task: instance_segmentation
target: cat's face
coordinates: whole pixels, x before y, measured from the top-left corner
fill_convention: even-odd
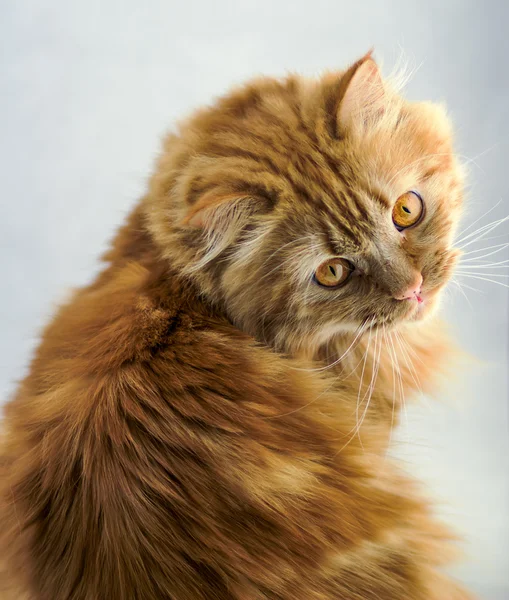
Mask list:
[[[181,140],[172,139],[172,165],[180,161],[186,168],[170,191],[174,198],[186,198],[176,213],[178,228],[171,231],[187,249],[182,255],[190,273],[214,299],[223,302],[232,320],[250,333],[283,349],[309,343],[320,345],[337,332],[365,327],[392,327],[421,320],[433,311],[455,265],[456,253],[451,244],[460,209],[462,192],[461,171],[452,152],[448,122],[442,109],[431,104],[408,104],[382,83],[375,63],[367,56],[342,75],[328,75],[316,83],[293,77],[283,83],[266,80],[252,84],[189,121]]]

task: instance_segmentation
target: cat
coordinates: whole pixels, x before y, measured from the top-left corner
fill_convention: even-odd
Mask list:
[[[75,292],[46,328],[29,373],[6,408],[1,449],[0,554],[6,600],[330,600],[464,600],[472,596],[441,571],[455,555],[454,536],[436,517],[418,485],[386,453],[402,403],[422,388],[432,391],[454,348],[435,312],[459,255],[453,244],[463,198],[463,170],[453,150],[450,121],[441,105],[407,102],[382,75],[370,52],[347,69],[312,79],[291,75],[281,80],[260,77],[193,114],[168,136],[146,194],[132,212],[104,257],[106,266],[92,284]]]

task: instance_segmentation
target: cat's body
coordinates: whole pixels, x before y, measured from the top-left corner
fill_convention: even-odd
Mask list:
[[[375,328],[373,317],[339,331],[324,318],[319,327],[307,326],[309,298],[292,298],[291,309],[300,314],[292,324],[285,301],[289,288],[267,298],[253,285],[251,294],[238,283],[243,266],[231,259],[233,247],[248,248],[237,262],[256,255],[257,227],[262,226],[265,247],[259,259],[267,277],[285,262],[271,264],[288,240],[271,240],[271,221],[245,223],[237,212],[214,216],[203,247],[199,241],[218,197],[249,199],[258,192],[264,217],[288,191],[275,184],[270,192],[270,177],[238,162],[221,174],[219,141],[203,125],[208,113],[197,117],[180,140],[171,136],[148,193],[118,235],[106,259],[109,265],[88,288],[78,291],[47,328],[28,375],[7,410],[1,451],[0,558],[6,600],[57,600],[269,600],[458,600],[470,597],[439,571],[450,555],[448,530],[435,522],[414,484],[387,458],[387,445],[403,398],[432,382],[449,350],[438,322],[402,323],[396,339],[391,336],[389,316]],[[236,118],[254,106],[249,91],[225,101],[213,119]],[[263,92],[277,113],[291,85],[268,82]],[[366,57],[338,79],[341,99],[357,69],[372,62]],[[251,192],[227,190],[228,176],[233,189],[251,171]],[[253,158],[247,140],[245,148],[237,147],[236,162]],[[210,198],[211,179],[218,174],[222,188]],[[305,152],[307,173],[312,173],[313,153]],[[180,199],[168,207],[169,190],[175,190]],[[286,151],[296,165],[298,150],[286,146]],[[286,225],[291,240],[299,240],[292,230],[298,220]],[[268,157],[257,162],[269,170],[275,166]],[[311,191],[317,178],[309,175],[306,184]],[[206,154],[192,173],[192,161]],[[259,301],[261,313],[246,305]]]

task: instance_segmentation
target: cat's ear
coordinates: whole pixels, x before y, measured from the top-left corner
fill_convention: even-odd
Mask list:
[[[256,198],[247,195],[223,192],[219,190],[213,190],[204,194],[188,211],[181,223],[190,227],[208,230],[213,230],[219,233],[224,233],[230,229],[236,229],[247,221],[252,213],[256,211],[263,202]]]
[[[214,189],[213,191],[206,193],[190,208],[183,220],[181,224],[196,228],[207,229],[224,230],[232,225],[232,221],[238,220],[243,211],[246,217],[252,211],[249,211],[249,198],[237,194],[227,193],[222,193]],[[244,207],[244,211],[240,210]]]
[[[371,119],[383,113],[385,96],[383,81],[378,67],[372,56],[372,50],[350,67],[342,77],[342,89],[340,94],[341,98],[337,113],[338,126],[340,130],[344,130],[360,119],[364,121]]]
[[[189,210],[187,214],[181,222],[183,226],[201,230],[206,246],[206,251],[198,265],[202,266],[219,255],[237,240],[240,232],[249,224],[253,214],[265,208],[267,203],[263,200],[255,197],[212,190],[201,197]]]

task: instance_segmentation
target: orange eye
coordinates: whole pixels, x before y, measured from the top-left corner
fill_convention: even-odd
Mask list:
[[[321,264],[316,271],[314,276],[317,283],[322,286],[327,287],[337,287],[346,282],[354,269],[350,262],[345,259],[339,258],[332,258]]]
[[[394,224],[399,231],[416,225],[422,218],[424,211],[424,204],[420,195],[413,191],[409,191],[399,197],[394,205],[392,213],[392,219]]]

